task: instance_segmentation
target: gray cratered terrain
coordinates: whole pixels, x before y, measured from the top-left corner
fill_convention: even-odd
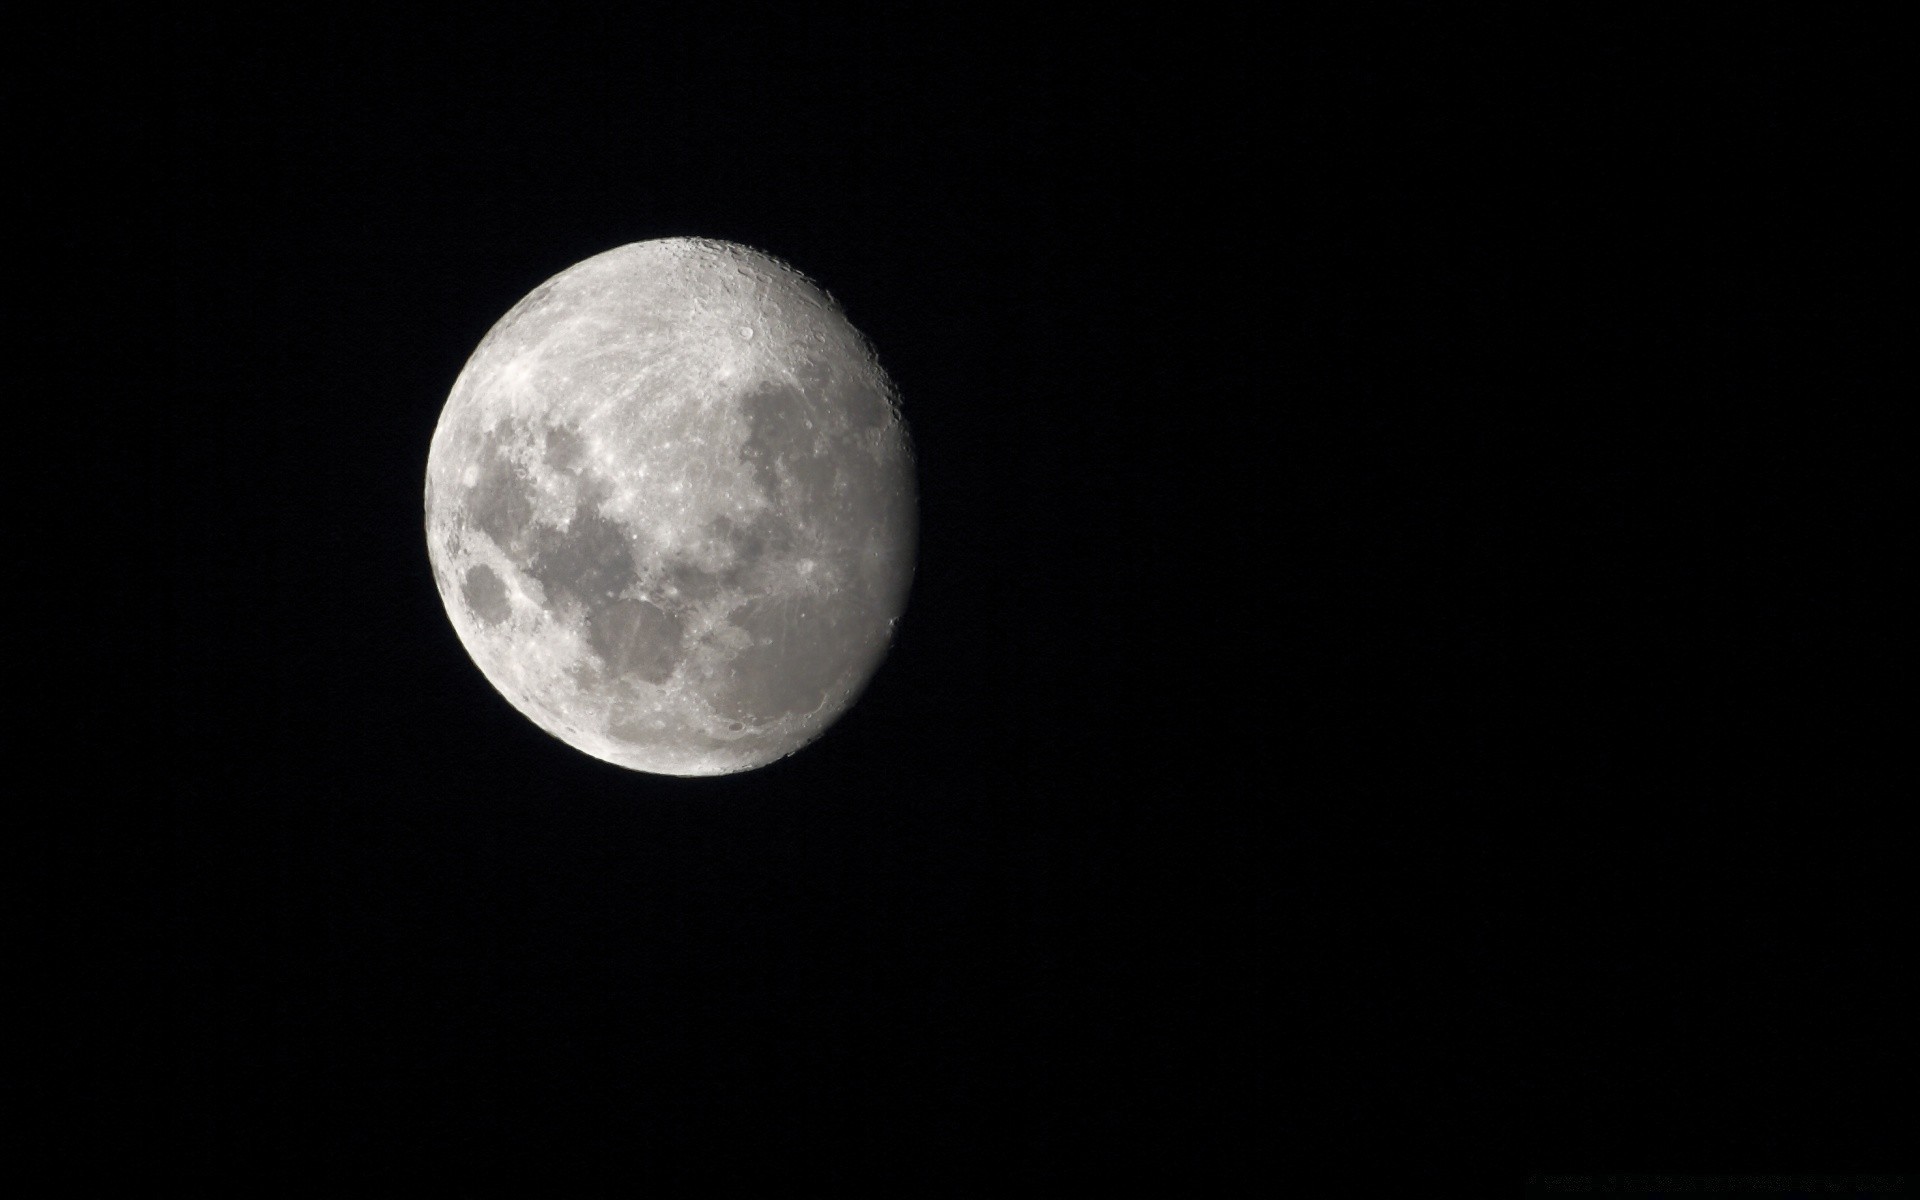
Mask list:
[[[767,254],[724,242],[676,238],[632,244],[589,258],[537,287],[490,330],[459,375],[431,441],[426,488],[426,526],[434,577],[455,629],[481,671],[514,706],[547,732],[591,755],[629,768],[672,775],[717,775],[763,766],[813,740],[852,703],[885,654],[912,577],[917,520],[911,449],[893,388],[865,341],[821,288]]]

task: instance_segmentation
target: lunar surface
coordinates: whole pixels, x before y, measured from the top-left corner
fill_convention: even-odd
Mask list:
[[[589,755],[635,770],[674,775],[719,775],[766,765],[815,739],[855,701],[886,652],[912,578],[917,519],[911,447],[895,391],[867,343],[824,291],[785,263],[743,246],[701,239],[667,239],[627,245],[587,259],[535,288],[491,329],[460,373],[432,438],[426,481],[426,527],[433,575],[457,634],[489,682],[540,728]]]

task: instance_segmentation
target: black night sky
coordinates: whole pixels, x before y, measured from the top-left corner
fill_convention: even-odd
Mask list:
[[[1890,93],[1872,29],[1613,25],[1531,33],[1438,15],[1295,30],[1161,17],[833,17],[799,8],[398,23],[300,7],[27,38],[51,51],[24,99],[36,220],[21,250],[56,321],[31,349],[83,417],[51,435],[90,474],[67,610],[102,613],[69,661],[60,771],[48,885],[28,914],[47,1016],[27,1040],[54,1060],[15,1094],[49,1126],[30,1140],[84,1194],[97,1176],[217,1194],[832,1195],[1360,1194],[1395,1166],[1510,1185],[1531,1171],[1884,1170],[1904,1122],[1883,1080],[1912,1071],[1912,1032],[1895,1022],[1891,710],[1871,701],[1891,681],[1893,402],[1871,365]],[[544,278],[614,245],[679,234],[736,240],[786,259],[830,288],[898,383],[919,456],[921,558],[898,644],[861,701],[820,742],[762,771],[701,781],[624,772],[549,739],[497,696],[462,650],[433,587],[420,520],[427,443],[454,377],[489,325]]]

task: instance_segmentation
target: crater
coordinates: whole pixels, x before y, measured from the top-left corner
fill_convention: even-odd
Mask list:
[[[646,601],[622,598],[589,615],[587,623],[588,642],[614,676],[633,676],[651,683],[662,683],[672,676],[682,656],[684,632],[676,616]]]
[[[494,625],[506,620],[511,610],[504,584],[490,567],[476,564],[466,572],[461,589],[462,598],[470,612],[484,623]]]

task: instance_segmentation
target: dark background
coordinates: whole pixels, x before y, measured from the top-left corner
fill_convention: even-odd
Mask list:
[[[31,171],[32,362],[56,387],[40,494],[72,499],[51,592],[91,622],[59,657],[57,830],[18,839],[50,878],[26,916],[52,1069],[16,1090],[49,1127],[31,1146],[69,1172],[272,1192],[394,1190],[737,1194],[1252,1194],[1331,1169],[1357,1189],[1394,1164],[1449,1170],[1884,1169],[1906,1115],[1884,1086],[1913,1048],[1893,1017],[1892,566],[1893,389],[1876,374],[1892,88],[1873,29],[1600,21],[1547,32],[1431,17],[1290,30],[1172,18],[839,20],[802,11],[374,24],[299,8],[54,34],[20,102]],[[420,521],[426,446],[452,380],[489,325],[544,278],[616,244],[688,233],[743,242],[785,258],[833,290],[899,384],[920,459],[922,558],[898,645],[861,702],[817,744],[766,769],[716,781],[648,777],[574,753],[514,713],[465,657],[432,587]]]

